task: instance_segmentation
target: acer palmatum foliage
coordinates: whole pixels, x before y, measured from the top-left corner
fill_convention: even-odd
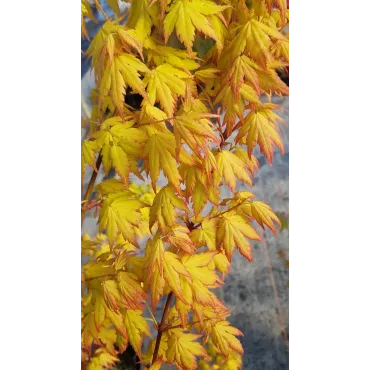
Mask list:
[[[180,369],[240,369],[243,349],[237,337],[243,334],[226,320],[230,312],[214,293],[229,271],[233,253],[241,253],[247,260],[252,261],[250,240],[262,240],[252,221],[276,233],[277,217],[266,203],[254,200],[253,192],[236,191],[237,180],[250,185],[259,165],[252,152],[258,146],[269,162],[273,162],[274,149],[284,150],[278,126],[281,119],[276,112],[279,106],[260,99],[263,95],[288,94],[288,89],[275,70],[288,67],[288,35],[282,32],[289,19],[285,0],[255,0],[246,2],[235,0],[132,0],[128,12],[120,14],[118,0],[109,0],[108,4],[116,14],[116,19],[107,19],[90,44],[87,53],[91,59],[97,87],[92,92],[93,113],[86,124],[90,134],[82,144],[82,183],[85,176],[85,168],[88,164],[93,170],[82,204],[82,223],[87,210],[94,208],[98,212],[99,234],[93,237],[84,235],[82,239],[82,254],[90,258],[82,268],[82,364],[89,370],[105,368],[118,361],[117,355],[131,345],[145,366],[158,370],[164,363],[174,364]],[[90,2],[81,0],[82,37],[89,38],[84,18],[94,18]],[[117,176],[96,184],[96,173],[102,165],[106,175],[113,169]],[[152,335],[147,321],[152,321],[157,331],[146,352],[142,352],[143,339]],[[220,188],[226,184],[235,196],[229,199],[220,199]],[[154,319],[158,303],[163,296],[166,301],[158,322]],[[212,40],[204,56],[197,47],[206,38]],[[130,105],[132,93],[142,96],[140,106]],[[161,188],[156,185],[161,171],[169,183]],[[146,237],[147,241],[140,251],[138,237]],[[94,3],[102,12],[99,2]]]

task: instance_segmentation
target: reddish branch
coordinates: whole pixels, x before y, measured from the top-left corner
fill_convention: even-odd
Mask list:
[[[152,360],[152,364],[157,360],[158,354],[159,349],[162,336],[163,333],[166,328],[165,322],[166,322],[169,311],[170,303],[173,294],[174,293],[170,292],[167,298],[167,300],[165,306],[160,324],[158,328],[158,335],[156,341],[155,347]]]
[[[88,209],[88,203],[94,187],[95,183],[102,161],[102,156],[100,153],[96,162],[96,167],[97,171],[93,171],[92,175],[89,182],[86,192],[83,199],[84,204],[83,204],[81,212],[81,226],[83,222],[85,215]]]

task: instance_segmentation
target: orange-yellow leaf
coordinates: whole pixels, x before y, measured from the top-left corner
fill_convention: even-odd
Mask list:
[[[176,218],[176,208],[180,209],[184,211],[188,211],[187,207],[184,201],[175,194],[175,189],[172,185],[168,185],[161,189],[159,193],[155,196],[153,204],[150,210],[149,226],[151,230],[155,222],[158,222],[158,225],[161,231],[165,234],[171,229],[175,222]]]
[[[261,240],[260,236],[252,226],[248,222],[245,218],[232,212],[221,215],[218,219],[218,225],[216,235],[218,248],[223,247],[230,262],[235,246],[236,246],[241,254],[250,261],[252,260],[252,252],[250,243],[245,238],[256,240]]]
[[[177,330],[172,330],[168,340],[168,348],[166,353],[167,359],[169,363],[175,363],[179,369],[190,370],[194,370],[197,368],[196,357],[197,356],[208,358],[208,355],[205,349],[200,343],[196,342],[197,339],[199,339],[200,335],[192,334],[185,334],[182,329],[175,329]]]

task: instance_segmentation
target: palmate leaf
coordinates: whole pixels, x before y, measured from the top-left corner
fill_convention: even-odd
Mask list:
[[[196,155],[202,158],[202,153],[206,155],[210,147],[209,142],[219,143],[220,139],[215,134],[212,128],[213,126],[209,118],[217,117],[217,115],[208,113],[198,112],[183,112],[183,113],[174,117],[173,121],[174,133],[176,141],[176,150],[177,156],[182,146],[182,140],[191,148]]]
[[[242,336],[243,334],[241,331],[234,327],[232,327],[228,321],[220,321],[215,324],[212,328],[212,332],[211,337],[213,342],[223,355],[227,357],[231,349],[241,354],[245,353],[244,352],[243,348],[239,340],[234,336]]]
[[[170,363],[174,363],[180,369],[189,370],[193,370],[197,368],[196,360],[196,356],[200,356],[205,358],[209,357],[204,347],[198,342],[195,341],[200,338],[200,335],[185,333],[183,329],[176,329],[171,331],[168,341],[168,348],[166,352],[167,361]]]
[[[258,241],[262,240],[261,236],[256,231],[248,222],[246,218],[237,214],[233,211],[231,211],[218,217],[216,236],[216,240],[218,248],[223,248],[228,259],[230,262],[235,246],[236,246],[241,254],[250,261],[252,261],[252,252],[250,243],[245,238]]]
[[[224,123],[226,124],[226,133],[228,137],[235,127],[236,119],[242,120],[245,107],[248,102],[257,105],[261,104],[261,103],[255,89],[251,86],[243,83],[239,90],[236,101],[231,85],[226,84],[221,90],[218,94],[215,100],[218,104],[220,101],[225,109]]]
[[[270,206],[266,203],[261,201],[252,201],[255,196],[252,192],[238,192],[234,199],[229,206],[230,208],[240,204],[237,208],[237,213],[240,214],[245,215],[255,220],[264,230],[266,225],[277,236],[277,231],[274,224],[275,222],[280,228],[281,224],[279,219],[272,210]]]
[[[132,172],[141,178],[141,175],[138,169],[137,163],[137,159],[141,157],[144,149],[144,145],[147,141],[147,137],[144,130],[134,127],[134,121],[129,121],[123,122],[121,117],[113,117],[104,121],[101,126],[101,129],[94,134],[95,141],[94,143],[97,148],[101,150],[102,160],[106,176],[113,166],[120,176],[125,186],[128,187],[128,181],[129,173]]]
[[[149,0],[132,0],[131,3],[129,16],[127,22],[127,26],[134,29],[138,39],[142,44],[149,34],[150,34],[153,23],[150,14],[148,10]]]
[[[226,150],[222,150],[215,156],[219,172],[221,176],[216,173],[215,174],[216,183],[219,184],[221,181],[222,177],[224,178],[226,183],[229,187],[232,192],[235,192],[236,182],[236,178],[250,185],[252,185],[251,179],[246,169],[246,165],[234,154],[231,152]]]
[[[175,158],[175,136],[170,132],[161,132],[157,131],[151,135],[145,148],[144,152],[152,182],[153,189],[156,190],[156,183],[161,169],[163,169],[164,173],[167,177],[170,184],[172,184],[179,193],[181,193],[180,185],[181,177],[178,170]]]
[[[256,70],[259,69],[258,65],[245,55],[237,57],[234,62],[226,78],[227,81],[230,81],[231,89],[233,93],[235,101],[236,101],[240,90],[244,83],[247,82],[253,87],[258,95],[260,92],[258,76]]]
[[[218,14],[229,6],[220,6],[209,0],[195,0],[191,1],[187,0],[175,0],[170,7],[168,12],[164,20],[164,33],[166,42],[173,31],[176,27],[176,33],[179,38],[184,44],[188,52],[191,54],[195,36],[195,29],[210,37],[220,44],[220,42],[212,26],[207,17],[212,14]]]
[[[123,237],[132,244],[138,247],[134,227],[138,227],[142,217],[140,210],[140,208],[147,207],[146,204],[136,199],[135,195],[129,191],[125,191],[119,193],[109,194],[103,202],[99,217],[99,231],[102,232],[106,227],[106,233],[111,246],[116,238],[118,232],[122,233]]]
[[[180,225],[175,225],[167,236],[168,243],[175,248],[178,248],[184,252],[188,254],[192,254],[194,253],[196,249],[192,241],[189,236],[190,232],[188,228],[184,226]]]
[[[188,73],[178,69],[168,64],[163,64],[149,72],[144,79],[143,82],[146,87],[149,100],[153,105],[159,101],[163,109],[169,117],[172,117],[174,111],[178,96],[185,96],[186,83],[183,80],[191,77]]]
[[[173,186],[169,185],[160,190],[160,192],[155,196],[153,204],[150,209],[150,213],[149,226],[151,230],[155,222],[159,222],[158,223],[159,228],[163,234],[167,234],[172,227],[175,223],[176,219],[176,208],[185,211],[189,211],[184,201],[175,194],[175,190]]]
[[[263,67],[272,60],[270,49],[273,44],[271,38],[279,40],[285,40],[285,37],[278,31],[255,19],[250,19],[244,26],[240,26],[236,33],[236,36],[229,45],[228,50],[232,55],[237,56],[244,53]]]
[[[173,47],[163,45],[153,38],[147,37],[144,43],[144,48],[146,49],[149,61],[153,60],[156,65],[159,66],[167,63],[177,68],[182,70],[189,71],[199,68],[199,64],[194,60],[198,55],[194,52],[190,55],[185,51],[173,48]]]
[[[139,358],[141,358],[141,349],[143,340],[145,336],[151,337],[150,329],[147,322],[142,315],[142,312],[139,310],[126,310],[124,314],[124,322],[126,327],[129,340],[136,353],[138,354]]]
[[[143,82],[138,72],[149,73],[150,71],[145,64],[144,64],[138,59],[131,55],[123,52],[121,55],[112,57],[111,64],[110,66],[106,66],[101,78],[100,84],[99,95],[100,100],[109,95],[120,114],[123,114],[124,98],[126,91],[127,85],[148,100],[148,99]]]
[[[279,116],[270,109],[266,108],[257,108],[255,112],[250,112],[244,120],[236,138],[236,143],[241,142],[247,145],[249,158],[251,158],[253,150],[257,143],[270,164],[272,164],[274,150],[274,146],[278,147],[284,155],[284,146],[281,137],[277,121],[283,121]]]

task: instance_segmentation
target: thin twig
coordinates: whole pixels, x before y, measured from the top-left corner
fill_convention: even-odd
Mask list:
[[[99,3],[99,1],[95,0],[94,1],[97,7],[102,13],[103,15],[106,19],[107,20],[109,19],[107,15],[104,11]]]
[[[145,302],[144,301],[145,305],[147,308],[155,324],[157,329],[159,328],[158,322],[157,321],[154,315],[146,301]]]
[[[171,291],[168,295],[167,299],[160,324],[158,330],[158,335],[156,341],[155,347],[152,360],[152,364],[155,362],[158,356],[158,353],[162,336],[163,331],[162,331],[165,326],[165,322],[167,318],[169,311],[170,302],[173,294]]]
[[[86,192],[84,196],[83,201],[87,201],[82,208],[81,213],[81,226],[82,226],[87,210],[88,207],[86,205],[89,200],[92,193],[97,176],[100,167],[102,162],[102,157],[101,153],[100,153],[96,162],[96,167],[97,171],[94,170],[90,179]]]

